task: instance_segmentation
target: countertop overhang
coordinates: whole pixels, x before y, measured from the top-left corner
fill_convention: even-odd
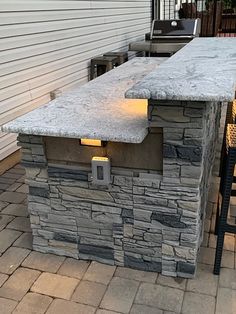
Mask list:
[[[142,143],[148,132],[147,109],[147,101],[137,100],[125,99],[124,95],[126,90],[142,79],[149,73],[161,64],[167,58],[146,58],[142,57],[133,59],[78,88],[61,96],[45,105],[38,108],[6,124],[2,127],[2,131],[7,132],[46,136],[76,138],[99,139],[105,141],[113,141],[131,143]]]
[[[139,99],[168,100],[193,101],[231,101],[235,98],[236,76],[236,38],[196,38],[188,44],[156,69],[146,76],[143,80],[136,84],[126,92],[126,98]]]

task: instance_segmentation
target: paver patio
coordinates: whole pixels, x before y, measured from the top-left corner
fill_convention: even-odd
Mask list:
[[[18,164],[0,177],[0,314],[16,313],[21,314],[37,313],[58,314],[62,313],[71,314],[110,314],[120,313],[141,314],[145,313],[154,314],[168,314],[172,313],[195,314],[236,314],[236,301],[235,236],[228,235],[225,242],[221,273],[219,277],[212,274],[216,241],[213,233],[218,184],[218,178],[213,181],[208,204],[204,238],[199,257],[198,271],[195,279],[170,278],[158,274],[105,265],[94,262],[79,261],[69,258],[40,253],[32,251],[32,238],[29,228],[29,220],[26,203],[26,197],[27,187],[24,183],[24,171]]]

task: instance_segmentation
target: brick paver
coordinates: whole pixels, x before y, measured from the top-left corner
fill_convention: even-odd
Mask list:
[[[32,270],[20,267],[14,273],[3,285],[0,289],[0,296],[3,297],[18,301],[20,301],[33,284],[40,274],[40,272],[35,270]]]
[[[0,298],[0,313],[3,314],[11,314],[14,309],[17,305],[17,302],[15,301],[3,298]]]
[[[89,266],[89,261],[77,260],[71,258],[67,258],[61,266],[57,273],[63,275],[70,277],[75,277],[73,278],[81,279]]]
[[[0,273],[11,274],[17,269],[26,257],[30,252],[29,250],[21,248],[14,247],[10,247],[0,258]]]
[[[101,303],[101,307],[105,309],[116,311],[118,309],[123,313],[129,313],[130,310],[137,291],[139,286],[139,284],[137,281],[125,279],[124,278],[114,277],[111,282],[105,295]]]
[[[51,297],[46,296],[34,293],[27,293],[18,305],[13,312],[13,314],[44,314],[48,308],[50,304],[53,300]]]
[[[75,289],[79,282],[77,279],[72,278],[55,274],[48,273],[44,272],[45,273],[42,273],[38,279],[34,284],[31,289],[31,291],[41,294],[43,294],[58,298],[67,299],[68,301],[71,297]]]
[[[50,306],[46,314],[88,314],[94,314],[96,310],[96,308],[90,306],[67,301],[57,299],[53,301],[53,302]]]
[[[213,269],[216,239],[213,233],[216,195],[214,189],[211,190],[208,206],[205,227],[204,239],[199,257],[198,268],[195,279],[185,279],[168,277],[155,273],[141,271],[120,267],[105,265],[96,262],[80,261],[73,259],[47,254],[32,252],[32,236],[28,222],[28,215],[25,195],[27,188],[24,184],[24,171],[18,165],[2,176],[0,176],[0,190],[4,190],[0,195],[0,314],[87,314],[174,314],[178,313],[185,314],[236,314],[236,304],[235,235],[227,235],[225,240],[221,273],[219,277],[212,274]],[[218,185],[214,184],[215,190]]]
[[[186,292],[185,294],[182,311],[182,314],[197,314],[201,313],[214,314],[215,308],[215,298],[211,296],[200,294],[190,292]],[[221,313],[224,314],[224,312]]]
[[[150,284],[146,283],[142,283],[139,290],[134,303],[148,305],[154,307],[156,307],[163,310],[177,312],[175,313],[180,313],[183,299],[184,293],[182,290],[159,285]]]
[[[86,281],[81,281],[77,288],[76,289],[72,297],[72,300],[76,302],[82,303],[90,305],[97,307],[99,305],[106,290],[107,286],[103,284],[99,283],[92,282]]]
[[[41,271],[53,273],[56,273],[59,268],[62,264],[65,259],[65,257],[53,255],[54,254],[46,254],[34,251],[29,254],[29,255],[24,261],[22,264],[25,268],[26,267],[34,269],[37,269]]]

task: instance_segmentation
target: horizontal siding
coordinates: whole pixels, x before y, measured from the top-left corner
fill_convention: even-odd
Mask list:
[[[114,1],[104,0],[87,0],[83,1],[77,0],[72,1],[68,0],[33,0],[11,0],[5,1],[1,0],[0,11],[0,121],[1,125],[43,104],[47,103],[50,99],[50,92],[56,89],[67,91],[87,82],[90,60],[95,56],[113,50],[127,50],[128,44],[132,41],[142,39],[144,34],[150,30],[151,0],[118,0]],[[0,133],[0,160],[16,150],[16,135]]]

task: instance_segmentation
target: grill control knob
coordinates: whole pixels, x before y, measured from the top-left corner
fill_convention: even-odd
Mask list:
[[[177,25],[177,21],[172,21],[171,24],[172,27],[176,27]]]

